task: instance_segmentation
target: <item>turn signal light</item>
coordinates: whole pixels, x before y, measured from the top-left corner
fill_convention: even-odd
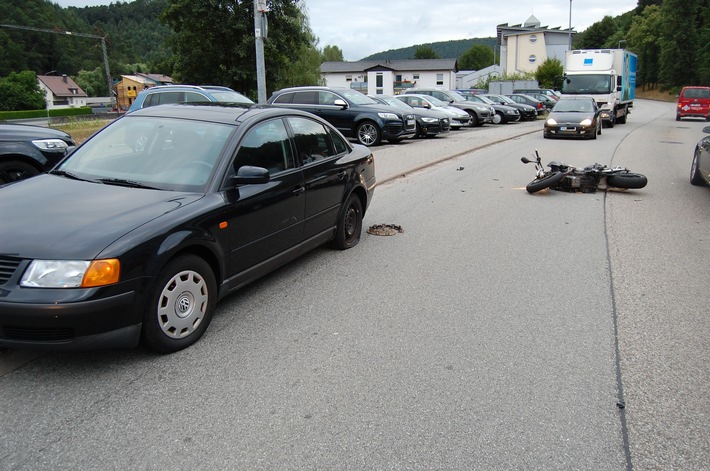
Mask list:
[[[118,259],[107,259],[105,260],[98,260],[92,261],[83,278],[82,283],[82,287],[86,288],[91,287],[96,287],[118,283],[120,276],[120,263]]]

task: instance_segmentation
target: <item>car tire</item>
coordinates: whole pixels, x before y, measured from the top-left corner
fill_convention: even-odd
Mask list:
[[[195,343],[205,332],[212,318],[216,304],[217,288],[214,273],[206,261],[196,255],[184,255],[170,261],[158,275],[152,287],[144,314],[142,330],[143,343],[150,349],[162,353],[171,353],[185,348]]]
[[[496,124],[503,124],[505,123],[505,119],[502,113],[500,112],[495,112],[495,114],[493,117],[493,123]]]
[[[39,170],[29,163],[18,160],[9,160],[0,162],[0,184],[10,183],[35,176],[41,173]]]
[[[353,247],[358,244],[361,235],[363,218],[362,203],[357,195],[351,193],[343,208],[338,223],[333,243],[333,247],[340,250],[345,250]]]
[[[473,111],[470,110],[466,112],[468,112],[471,118],[471,121],[470,126],[473,127],[477,127],[482,125],[482,124],[478,118],[477,114]]]
[[[679,121],[681,120],[681,116],[680,114],[676,114],[676,119],[674,120]]]
[[[557,171],[538,179],[534,180],[527,185],[526,189],[528,193],[532,194],[550,187],[554,187],[564,178],[566,174],[561,171]]]
[[[366,146],[372,146],[380,144],[381,140],[381,132],[377,124],[371,121],[363,121],[357,125],[356,132],[356,138],[359,143]]]
[[[607,186],[616,188],[629,189],[637,189],[644,188],[647,184],[647,179],[644,175],[628,172],[630,173],[620,173],[609,176],[606,180]]]
[[[700,172],[699,167],[699,161],[700,149],[696,148],[691,166],[690,179],[690,184],[697,186],[705,186],[707,183]]]

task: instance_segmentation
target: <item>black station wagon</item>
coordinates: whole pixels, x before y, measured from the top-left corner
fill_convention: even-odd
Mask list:
[[[164,105],[138,110],[117,120],[89,139],[47,174],[0,187],[0,347],[68,349],[135,347],[141,338],[149,348],[167,353],[190,346],[205,332],[213,314],[217,300],[308,251],[329,241],[337,250],[351,248],[359,242],[364,214],[371,200],[375,185],[374,160],[369,148],[351,144],[325,120],[301,111],[263,107],[245,109],[203,105]],[[143,146],[134,146],[136,132],[149,137]]]

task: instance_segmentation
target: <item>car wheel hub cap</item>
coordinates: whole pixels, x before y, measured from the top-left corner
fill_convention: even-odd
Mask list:
[[[199,273],[189,270],[178,273],[169,280],[163,289],[158,300],[157,315],[159,325],[164,334],[175,339],[184,338],[196,330],[204,318],[207,309],[209,296],[206,282]]]

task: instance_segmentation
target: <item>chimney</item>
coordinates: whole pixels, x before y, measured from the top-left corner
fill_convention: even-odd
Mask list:
[[[66,74],[63,74],[62,77],[64,83],[67,83],[67,78]]]

